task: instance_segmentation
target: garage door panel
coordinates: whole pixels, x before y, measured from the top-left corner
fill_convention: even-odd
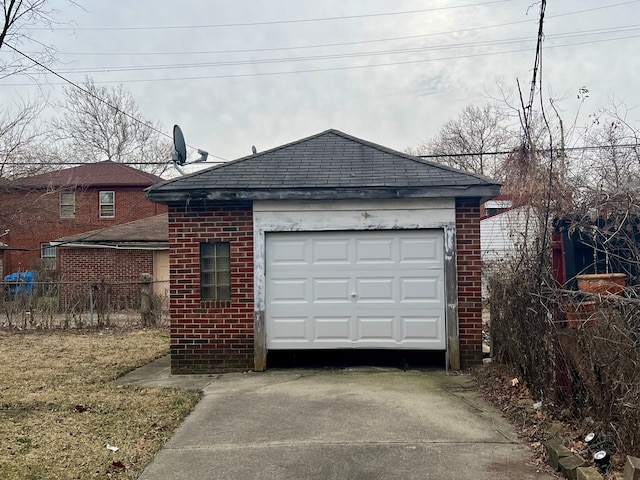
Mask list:
[[[280,343],[288,345],[293,344],[309,344],[311,336],[309,333],[310,321],[309,317],[287,317],[283,318],[271,318],[270,326],[273,335],[272,338],[276,343]],[[284,347],[288,348],[292,347]]]
[[[445,322],[443,232],[434,230],[400,231],[314,232],[268,233],[266,237],[266,329],[268,349],[384,348],[445,349]]]
[[[370,240],[358,240],[355,242],[356,252],[355,260],[357,264],[395,264],[393,245],[394,241],[393,237],[388,239]]]
[[[439,344],[443,341],[444,331],[441,327],[439,317],[417,316],[410,317],[406,316],[402,318],[402,340],[420,343],[432,343]]]
[[[338,265],[343,265],[351,263],[349,250],[350,244],[349,239],[345,238],[346,239],[328,240],[317,240],[311,242],[311,257],[308,262],[315,265],[325,264]]]
[[[429,264],[437,266],[437,268],[441,268],[442,264],[443,251],[443,247],[440,239],[399,239],[399,263],[404,264]]]
[[[356,287],[353,293],[355,294],[354,298],[357,303],[395,303],[395,280],[392,276],[387,278],[356,278]]]
[[[338,344],[350,343],[351,329],[351,317],[347,316],[337,317],[330,317],[314,316],[314,333],[313,338],[316,342],[325,343],[332,342]],[[325,345],[323,348],[327,348]]]
[[[303,239],[297,240],[281,240],[275,239],[270,246],[270,262],[272,267],[280,265],[303,265],[307,263],[306,243]]]
[[[340,303],[349,304],[350,278],[317,278],[313,280],[313,303]]]
[[[379,316],[375,317],[358,317],[356,325],[357,325],[355,341],[376,341],[393,339],[395,340],[397,335],[395,326],[396,320],[394,316]]]
[[[305,278],[292,279],[289,278],[285,279],[273,279],[270,285],[271,289],[270,293],[271,297],[270,301],[275,304],[308,303],[309,301],[308,287],[307,287],[309,280]]]
[[[400,279],[400,293],[399,298],[401,303],[441,303],[443,294],[441,290],[441,285],[438,278],[430,277],[415,277],[411,278],[404,278]]]

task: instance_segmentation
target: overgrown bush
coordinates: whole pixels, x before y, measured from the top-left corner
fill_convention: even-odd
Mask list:
[[[620,295],[604,296],[566,290],[554,284],[550,274],[540,267],[540,257],[534,253],[504,263],[499,271],[494,271],[489,280],[489,300],[494,361],[511,366],[527,384],[534,399],[543,401],[547,412],[559,418],[571,417],[576,424],[590,424],[592,428],[608,439],[620,454],[640,455],[640,308],[639,289],[629,287]],[[577,309],[577,322],[566,321]],[[580,306],[591,307],[581,313]]]

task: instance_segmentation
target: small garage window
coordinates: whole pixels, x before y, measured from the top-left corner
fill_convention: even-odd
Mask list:
[[[201,295],[201,300],[214,301],[222,301],[231,299],[230,275],[230,244],[227,242],[207,242],[200,244]]]

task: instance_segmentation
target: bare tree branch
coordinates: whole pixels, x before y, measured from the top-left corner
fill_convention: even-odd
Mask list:
[[[61,116],[50,121],[51,139],[60,144],[68,159],[78,162],[89,162],[109,159],[115,162],[137,162],[141,164],[161,161],[169,158],[172,148],[171,141],[162,136],[160,124],[143,118],[132,95],[121,86],[109,88],[96,85],[91,79],[87,79],[82,86],[85,91],[71,86],[65,89],[65,100],[58,105]],[[155,165],[147,165],[145,170],[160,174],[166,167]]]

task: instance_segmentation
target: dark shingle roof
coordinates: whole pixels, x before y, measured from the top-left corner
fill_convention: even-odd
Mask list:
[[[100,162],[84,164],[77,166],[16,180],[14,184],[19,187],[67,187],[71,186],[92,187],[108,186],[113,187],[120,186],[147,187],[163,180],[157,176],[120,163],[108,160]]]
[[[80,243],[87,244],[147,242],[168,243],[168,215],[166,213],[122,224],[112,226],[79,234],[63,237],[54,241],[68,244],[71,243],[75,244]]]
[[[391,196],[495,196],[499,191],[499,184],[490,178],[456,170],[356,138],[336,130],[328,130],[319,134],[189,175],[154,185],[146,191],[150,200],[166,203],[183,201],[188,198],[192,201],[202,198],[213,200],[238,199],[266,199],[387,198]]]

